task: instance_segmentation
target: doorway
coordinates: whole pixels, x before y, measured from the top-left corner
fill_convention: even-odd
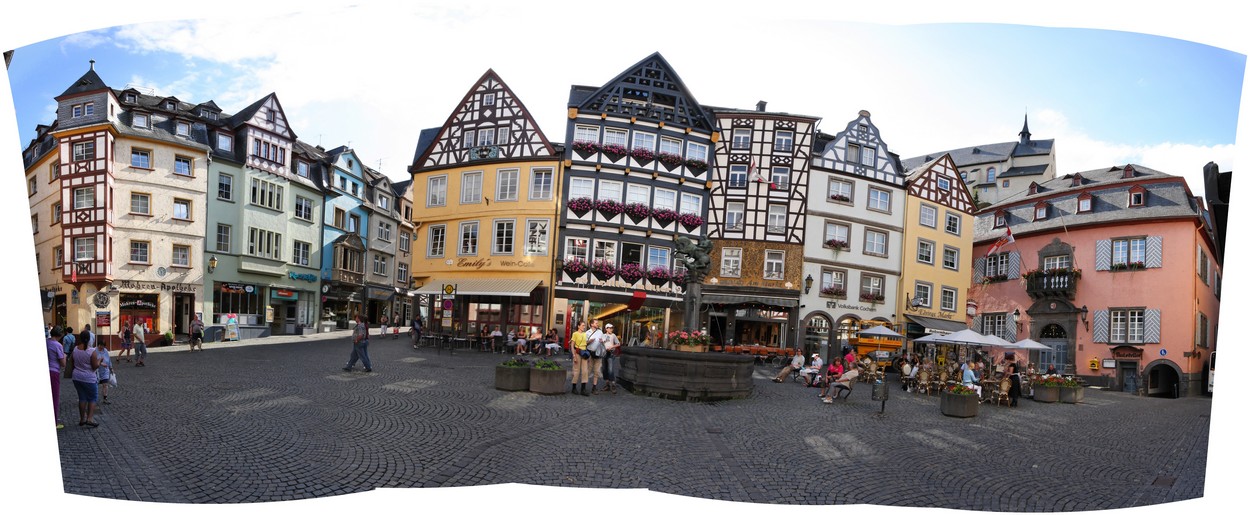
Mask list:
[[[1147,395],[1152,397],[1179,398],[1179,389],[1180,383],[1178,374],[1173,368],[1164,364],[1158,364],[1150,367],[1147,375],[1148,381],[1145,386]]]
[[[1122,360],[1117,362],[1118,375],[1117,379],[1119,383],[1121,391],[1132,394],[1136,394],[1139,384],[1138,365],[1138,361],[1126,361]]]
[[[174,294],[174,310],[173,317],[174,325],[173,332],[176,334],[186,334],[188,330],[192,314],[193,314],[194,296],[189,294]]]

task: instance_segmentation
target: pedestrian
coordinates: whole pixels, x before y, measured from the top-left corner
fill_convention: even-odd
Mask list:
[[[603,332],[600,328],[600,320],[592,320],[590,324],[590,329],[587,333],[587,349],[590,353],[591,388],[590,387],[591,394],[597,395],[599,390],[598,386],[602,378],[602,365],[603,357],[606,353],[604,351]]]
[[[418,346],[421,336],[422,328],[423,324],[420,317],[418,316],[413,318],[411,332],[413,344],[413,348],[416,349]]]
[[[616,382],[615,367],[620,353],[621,341],[614,333],[614,328],[613,324],[609,323],[604,326],[604,333],[601,338],[605,349],[605,356],[603,360],[603,375],[605,379],[605,390],[610,390],[611,394],[616,394],[617,388]]]
[[[369,335],[367,322],[363,314],[357,314],[357,324],[353,332],[353,348],[348,363],[342,370],[350,372],[359,358],[363,363],[365,372],[372,372],[372,368],[370,359],[368,355],[367,349],[369,342]]]
[[[190,323],[190,328],[189,343],[190,351],[193,351],[197,348],[202,351],[202,346],[204,334],[204,325],[198,315],[193,315],[193,319]]]
[[[572,374],[572,384],[571,393],[578,394],[579,378],[580,378],[581,395],[587,396],[586,385],[588,379],[590,354],[587,348],[588,343],[586,331],[586,322],[578,322],[577,329],[571,336],[570,347],[573,361]]]
[[[826,376],[828,380],[822,385],[821,390],[818,396],[823,399],[828,397],[828,395],[832,390],[833,383],[832,379],[840,377],[845,371],[843,367],[843,360],[833,358],[828,366],[826,370]]]
[[[103,405],[110,404],[107,398],[108,388],[112,371],[111,366],[110,351],[106,341],[102,341],[95,347],[95,354],[100,362],[96,371],[99,387],[99,391],[100,399],[99,404]]]
[[[52,325],[49,321],[49,323],[45,324],[45,339],[47,339],[51,337],[51,333]]]
[[[81,339],[85,338],[88,340],[87,343],[88,348],[94,348],[96,345],[96,336],[91,330],[90,324],[85,324],[82,331],[77,338]]]
[[[1010,386],[1008,391],[1009,403],[1009,407],[1016,407],[1022,392],[1022,382],[1018,368],[1016,363],[1008,363],[1008,369],[1010,381]]]
[[[844,368],[846,371],[837,377],[830,380],[833,392],[833,396],[824,398],[823,403],[832,403],[833,400],[840,397],[843,390],[847,392],[848,399],[852,388],[852,384],[858,377],[859,373],[852,360],[846,362]]]
[[[148,353],[146,343],[146,325],[142,322],[133,323],[133,333],[136,360],[135,367],[145,367],[145,360]]]
[[[380,334],[379,332],[380,339],[386,335],[388,328],[388,324],[389,320],[387,315],[383,314],[380,319]]]
[[[819,386],[815,380],[817,376],[821,373],[824,364],[818,353],[813,353],[811,356],[811,366],[802,369],[802,377],[806,386],[810,387]]]
[[[95,371],[100,365],[100,359],[93,349],[89,349],[87,344],[90,339],[79,337],[72,353],[73,367],[71,378],[78,396],[79,426],[98,427],[98,423],[94,421],[98,391],[98,378]]]
[[[76,338],[72,331],[72,328],[67,326],[62,328],[64,334],[62,337],[61,342],[63,346],[63,351],[67,356],[71,354],[76,344]]]
[[[56,429],[64,429],[64,424],[59,418],[59,407],[61,376],[61,369],[66,366],[66,355],[59,339],[63,336],[61,328],[54,326],[49,329],[49,334],[46,340],[46,345],[48,358],[49,376],[50,376],[54,418]]]
[[[119,354],[119,362],[122,361],[131,362],[130,356],[132,345],[133,334],[131,328],[131,324],[127,324],[123,326],[121,335],[122,337],[122,350]]]

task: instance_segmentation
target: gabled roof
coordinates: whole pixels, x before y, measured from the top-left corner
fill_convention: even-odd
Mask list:
[[[689,104],[684,106],[689,123],[684,123],[676,118],[664,121],[672,124],[697,128],[711,132],[716,130],[715,120],[698,102],[673,68],[658,51],[631,66],[588,95],[582,96],[585,87],[575,86],[571,90],[569,106],[592,112],[604,112],[612,107],[606,104],[621,103],[621,98],[615,98],[612,91],[615,87],[620,86],[643,91],[649,95],[657,93],[682,97],[689,100]],[[648,70],[655,70],[660,79],[648,77]],[[676,117],[683,116],[679,108]],[[646,80],[649,84],[643,84],[640,78]],[[670,110],[660,110],[666,112]]]
[[[919,165],[945,153],[950,153],[957,166],[961,168],[982,164],[1005,161],[1009,157],[1017,157],[1035,155],[1045,155],[1051,153],[1053,149],[1054,139],[1047,140],[1032,140],[1029,145],[1024,145],[1018,142],[1007,142],[979,145],[928,154],[903,160],[904,166],[910,168]]]
[[[441,127],[434,127],[421,130],[414,156],[413,162],[415,163],[419,162],[419,158],[429,149],[437,138],[441,130]]]
[[[85,73],[60,95],[55,99],[59,99],[63,97],[105,89],[110,89],[95,71],[94,66],[95,60],[90,60],[91,64],[89,70]]]

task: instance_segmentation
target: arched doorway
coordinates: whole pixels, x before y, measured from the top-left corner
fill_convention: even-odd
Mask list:
[[[1044,373],[1052,364],[1059,373],[1068,373],[1065,369],[1068,359],[1068,339],[1067,332],[1061,325],[1052,323],[1043,327],[1039,334],[1039,342],[1051,348],[1048,350],[1040,350],[1036,370]]]
[[[822,343],[826,343],[833,344],[830,339],[832,335],[833,324],[830,317],[822,313],[814,313],[808,317],[804,327],[804,331],[801,352],[806,356],[819,351]]]
[[[1180,378],[1178,369],[1168,360],[1155,361],[1146,367],[1145,373],[1147,381],[1145,385],[1147,396],[1153,397],[1176,398],[1180,397]]]

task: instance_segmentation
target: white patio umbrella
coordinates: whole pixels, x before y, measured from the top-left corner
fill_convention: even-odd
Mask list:
[[[1009,348],[1015,347],[1016,345],[996,335],[991,334],[989,335],[983,335],[991,342],[986,346]]]
[[[859,333],[860,336],[871,336],[894,337],[902,337],[904,336],[884,326],[875,326],[865,330],[861,330]]]
[[[935,334],[930,334],[923,337],[912,340],[915,342],[926,343],[943,343],[938,339],[944,335],[933,333]]]
[[[1051,348],[1046,345],[1028,338],[1012,343],[1011,347],[1030,350],[1051,350]]]
[[[939,343],[945,343],[959,345],[969,345],[992,346],[996,344],[983,335],[970,329],[965,329],[960,331],[939,337],[935,341]]]

